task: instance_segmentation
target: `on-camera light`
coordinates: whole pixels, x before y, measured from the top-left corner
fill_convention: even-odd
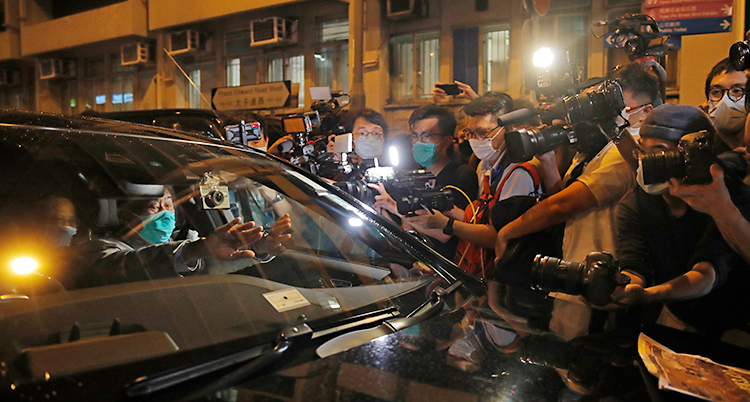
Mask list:
[[[537,51],[533,55],[533,63],[535,67],[542,68],[548,68],[553,64],[554,60],[554,55],[551,49],[547,47],[543,47]]]
[[[390,146],[389,150],[389,154],[391,162],[394,167],[397,167],[399,164],[399,155],[397,147],[393,146]]]

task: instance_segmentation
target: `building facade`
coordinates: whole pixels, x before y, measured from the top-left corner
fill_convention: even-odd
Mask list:
[[[498,89],[516,97],[534,97],[531,57],[541,45],[566,50],[582,78],[602,76],[609,68],[628,61],[623,51],[604,47],[604,28],[592,28],[592,22],[643,11],[643,0],[552,0],[544,17],[536,12],[532,1],[514,0],[308,0],[0,0],[0,107],[67,113],[182,107],[210,108],[212,88],[291,80],[299,92],[290,107],[273,113],[287,113],[308,110],[312,102],[308,88],[319,85],[359,95],[357,102],[385,113],[390,124],[401,131],[413,109],[430,101],[434,83],[457,80],[470,84],[480,93]],[[672,102],[699,104],[703,95],[703,79],[714,63],[727,55],[730,44],[744,37],[744,2],[735,0],[732,32],[687,36],[663,59],[668,75],[667,95]],[[263,36],[269,27],[286,31],[270,39],[253,37],[253,27],[257,36]],[[458,109],[464,101],[457,100],[447,105]]]

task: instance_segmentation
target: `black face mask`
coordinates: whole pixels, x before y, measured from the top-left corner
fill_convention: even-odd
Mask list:
[[[467,140],[463,140],[465,141],[460,142],[458,146],[459,151],[464,157],[469,158],[470,158],[473,152],[469,141]]]

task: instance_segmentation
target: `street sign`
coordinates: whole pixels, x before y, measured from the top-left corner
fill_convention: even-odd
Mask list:
[[[214,88],[212,91],[212,106],[215,110],[264,109],[287,107],[289,104],[291,89],[291,81],[282,81],[269,83],[248,85],[233,87]]]
[[[683,35],[730,32],[732,27],[732,12],[733,0],[646,0],[645,13],[657,21],[660,33],[672,35]]]
[[[647,9],[656,7],[671,6],[683,6],[688,4],[705,3],[724,3],[728,0],[645,0],[645,8]]]
[[[725,17],[732,17],[732,0],[727,1],[704,3],[686,4],[653,8],[646,8],[647,13],[657,21],[695,19],[716,18]]]
[[[732,17],[716,18],[697,19],[666,21],[657,21],[661,33],[673,35],[678,35],[701,34],[710,33],[731,32],[732,22]]]

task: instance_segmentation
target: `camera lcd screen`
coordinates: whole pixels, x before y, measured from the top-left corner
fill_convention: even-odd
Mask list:
[[[283,120],[284,128],[287,133],[303,133],[307,131],[305,122],[303,117],[297,117],[295,118],[289,118]]]

